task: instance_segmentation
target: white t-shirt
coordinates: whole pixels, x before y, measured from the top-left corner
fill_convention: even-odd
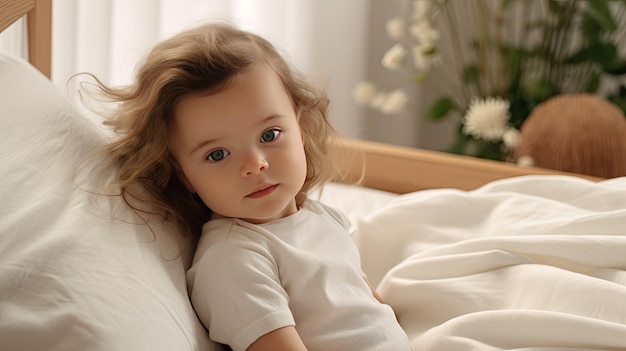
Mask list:
[[[256,339],[271,331],[287,326],[294,326],[309,351],[357,350],[397,351],[412,350],[408,338],[397,322],[392,308],[377,301],[363,278],[358,251],[348,232],[349,222],[342,214],[316,201],[308,199],[297,213],[273,222],[257,225],[231,218],[211,220],[205,224],[193,263],[187,275],[191,299],[198,316],[207,328],[213,340],[228,345],[235,351],[247,349]]]

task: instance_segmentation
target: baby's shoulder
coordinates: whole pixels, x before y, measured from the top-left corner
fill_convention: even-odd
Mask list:
[[[204,225],[198,246],[196,251],[223,250],[251,249],[253,246],[256,251],[256,246],[266,246],[263,239],[267,235],[261,235],[262,229],[257,226],[235,218],[222,218],[211,220]]]
[[[350,226],[350,222],[348,218],[345,214],[338,210],[319,201],[311,199],[307,199],[304,206],[308,206],[311,210],[329,218],[334,221],[340,225],[344,228],[348,229]]]

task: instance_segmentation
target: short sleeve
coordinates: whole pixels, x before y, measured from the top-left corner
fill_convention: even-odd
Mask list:
[[[193,272],[193,284],[191,288],[191,299],[198,315],[209,331],[212,340],[228,345],[234,350],[244,350],[262,335],[282,327],[296,325],[288,305],[288,296],[280,282],[277,265],[267,249],[250,244],[238,246],[234,244],[227,244],[212,249],[204,253],[195,265]]]

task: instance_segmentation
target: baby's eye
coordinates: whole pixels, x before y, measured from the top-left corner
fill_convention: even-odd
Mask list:
[[[261,137],[261,141],[262,143],[269,142],[273,141],[279,135],[281,131],[277,129],[270,129],[272,130],[268,130],[262,133]]]
[[[219,161],[220,161],[226,157],[230,154],[228,151],[222,149],[218,149],[209,153],[208,157],[207,155],[207,160],[214,161],[214,162]]]

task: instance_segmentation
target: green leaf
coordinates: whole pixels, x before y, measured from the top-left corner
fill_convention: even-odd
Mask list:
[[[516,49],[509,50],[508,57],[507,73],[506,71],[509,84],[512,85],[519,81],[521,74],[521,67],[522,63],[523,51],[520,49],[514,48]]]
[[[602,27],[597,23],[593,17],[586,13],[582,15],[581,32],[584,40],[589,43],[597,43],[600,39],[602,32]]]
[[[501,8],[505,9],[512,4],[515,0],[501,0]]]
[[[613,75],[621,75],[626,74],[626,61],[622,60],[622,61],[612,63],[611,65],[607,66],[603,66],[603,70],[607,73]]]
[[[476,156],[482,158],[501,161],[503,157],[502,148],[500,144],[498,143],[489,142],[481,140],[477,140],[477,146]]]
[[[597,72],[594,72],[587,83],[585,88],[585,92],[590,93],[595,93],[598,89],[599,87],[601,74]]]
[[[472,142],[473,138],[470,136],[463,133],[463,124],[459,123],[457,127],[457,136],[456,141],[447,151],[454,154],[466,154],[467,152],[466,150],[468,146]]]
[[[599,43],[595,46],[595,50],[591,51],[589,54],[590,59],[603,65],[610,66],[614,62],[615,62],[618,57],[616,44],[608,43]]]
[[[542,101],[548,98],[554,94],[552,86],[550,82],[544,78],[539,79],[526,82],[522,87],[524,94],[529,100],[534,101]]]
[[[428,112],[427,115],[428,118],[433,121],[438,121],[442,119],[454,108],[454,104],[449,97],[444,97],[436,101]]]
[[[608,100],[617,106],[624,112],[626,112],[626,97],[620,96],[612,96],[608,98]]]
[[[470,83],[477,82],[479,78],[479,69],[478,65],[474,64],[473,65],[469,65],[465,67],[463,74],[463,78],[462,78],[464,83]]]
[[[589,61],[598,63],[607,69],[616,66],[620,63],[617,47],[612,43],[606,43],[598,42],[584,47],[574,54],[563,61],[567,64],[580,63]]]
[[[551,12],[558,15],[558,14],[562,13],[565,9],[566,4],[562,4],[562,1],[554,0],[549,0],[548,3],[548,8],[550,11]]]
[[[414,81],[417,83],[422,83],[426,81],[428,77],[428,74],[425,72],[418,72],[414,77]]]
[[[617,25],[611,14],[610,10],[608,6],[607,1],[603,0],[587,0],[588,7],[587,14],[593,18],[601,27],[610,32],[612,32],[617,29]]]
[[[590,47],[583,47],[578,51],[573,54],[569,57],[562,61],[566,64],[575,64],[584,62],[589,60],[593,49]]]
[[[467,65],[464,69],[462,79],[463,83],[468,86],[474,86],[481,93],[480,78],[480,70],[478,65],[473,64],[471,65]]]
[[[626,61],[618,56],[618,49],[614,43],[597,43],[582,49],[572,57],[567,59],[565,63],[574,62],[578,62],[591,61],[599,64],[604,72],[614,75],[626,74]]]
[[[465,137],[461,136],[458,136],[455,142],[447,151],[450,153],[454,154],[458,154],[460,155],[465,153],[465,149],[467,144],[468,144],[469,139]]]

